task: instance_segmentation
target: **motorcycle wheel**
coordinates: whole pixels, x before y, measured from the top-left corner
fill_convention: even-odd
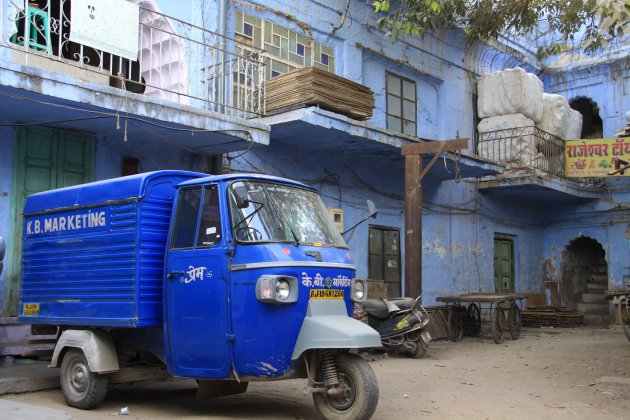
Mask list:
[[[416,350],[413,354],[412,357],[416,359],[418,359],[424,357],[427,351],[427,344],[425,344],[424,340],[420,337],[416,342]]]
[[[332,396],[324,392],[312,393],[315,407],[324,418],[330,420],[367,420],[372,416],[377,406],[379,395],[378,383],[375,374],[367,362],[359,356],[351,354],[338,354],[336,360],[336,366],[340,384],[343,390],[342,395]]]

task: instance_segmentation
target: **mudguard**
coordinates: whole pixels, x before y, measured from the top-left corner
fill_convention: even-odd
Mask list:
[[[97,373],[106,373],[118,371],[119,367],[116,350],[113,341],[107,332],[98,330],[65,330],[57,342],[49,367],[58,367],[58,360],[59,356],[64,349],[69,347],[81,349],[86,357],[90,371]]]
[[[300,330],[292,356],[292,360],[298,359],[304,351],[311,349],[320,349],[331,348],[340,349],[381,347],[380,335],[372,328],[365,324],[352,318],[347,315],[345,303],[341,300],[310,300],[308,306],[307,313]]]

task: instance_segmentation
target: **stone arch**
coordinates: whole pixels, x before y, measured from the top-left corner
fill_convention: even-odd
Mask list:
[[[599,114],[599,108],[597,103],[591,98],[584,96],[580,96],[570,100],[569,103],[571,108],[581,113],[583,118],[581,138],[601,138],[603,135],[603,122]]]
[[[464,67],[478,76],[483,74],[521,67],[527,71],[536,73],[536,69],[532,66],[515,57],[515,56],[500,50],[482,41],[477,41],[470,44],[466,48],[464,58]]]
[[[584,313],[584,322],[590,324],[606,324],[610,322],[609,305],[605,298],[605,291],[608,287],[608,264],[606,260],[606,251],[600,242],[588,236],[580,235],[567,243],[562,252],[562,260],[560,273],[561,277],[560,300],[562,305],[570,309]]]

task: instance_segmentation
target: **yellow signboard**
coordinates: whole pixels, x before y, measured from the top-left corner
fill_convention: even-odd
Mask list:
[[[593,139],[571,140],[566,141],[565,146],[565,175],[568,177],[595,177],[618,176],[630,176],[630,169],[626,170],[623,174],[617,173],[613,175],[607,174],[616,169],[615,164],[620,160],[630,163],[630,138],[612,138],[610,139]],[[626,165],[624,162],[622,167]]]

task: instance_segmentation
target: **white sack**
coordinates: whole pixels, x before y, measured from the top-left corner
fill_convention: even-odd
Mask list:
[[[479,156],[495,161],[504,162],[527,166],[531,165],[536,156],[536,151],[534,133],[535,125],[534,121],[521,114],[513,114],[482,119],[478,126],[479,135],[478,146]]]
[[[514,69],[482,75],[477,85],[478,97],[478,113],[480,118],[484,118],[521,113],[535,122],[541,121],[543,111],[543,85],[541,80],[535,75],[527,72],[521,68]]]
[[[543,100],[544,110],[542,119],[536,125],[539,129],[565,140],[567,133],[567,129],[570,125],[571,113],[570,114],[571,109],[567,101],[563,96],[554,94],[549,94],[543,93]]]
[[[568,140],[581,139],[581,133],[583,121],[583,115],[578,111],[571,109],[570,114],[569,125],[566,132],[566,139]]]

